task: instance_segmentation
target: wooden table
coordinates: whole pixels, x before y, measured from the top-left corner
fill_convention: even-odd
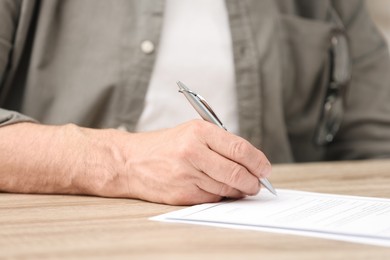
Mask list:
[[[390,259],[390,248],[381,247],[299,236],[193,225],[156,222],[147,219],[153,216],[181,208],[125,199],[111,199],[81,196],[2,194],[0,196],[0,258],[48,259],[59,258],[100,259],[105,258],[146,259],[262,259]],[[360,162],[323,163],[284,165],[274,166],[273,174],[270,179],[275,187],[333,193],[381,197],[390,198],[390,161],[362,161]]]

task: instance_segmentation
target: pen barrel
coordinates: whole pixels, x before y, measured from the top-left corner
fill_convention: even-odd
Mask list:
[[[181,82],[180,81],[176,83],[179,87],[179,91],[184,94],[184,95],[193,107],[204,120],[214,124],[226,130],[228,130],[226,128],[218,118],[214,112],[204,99],[199,95],[195,93],[192,91]],[[259,180],[262,185],[273,194],[277,195],[276,191],[273,187],[271,183],[265,178],[260,178]]]

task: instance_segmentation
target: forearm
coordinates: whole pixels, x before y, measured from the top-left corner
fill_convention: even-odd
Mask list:
[[[217,201],[224,197],[240,198],[246,195],[257,194],[260,189],[259,178],[267,177],[272,169],[264,154],[244,140],[207,122],[196,120],[170,129],[155,132],[134,134],[110,129],[97,130],[79,127],[71,124],[62,126],[47,126],[30,123],[21,123],[0,127],[0,190],[8,192],[35,193],[87,194],[108,197],[124,197],[177,205],[187,205]]]
[[[100,138],[110,134],[110,130],[96,130],[81,128],[74,125],[56,126],[47,126],[30,123],[20,123],[0,128],[0,190],[8,192],[35,193],[56,193],[79,194],[88,194],[106,196],[120,196],[128,192],[127,187],[121,190],[122,185],[117,186],[115,192],[111,191],[109,183],[115,182],[115,175],[120,172],[119,168],[122,166],[120,153],[115,151],[114,145],[109,145],[108,138]]]

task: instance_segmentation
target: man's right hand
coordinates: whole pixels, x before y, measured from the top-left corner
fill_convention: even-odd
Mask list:
[[[260,189],[259,178],[269,177],[271,166],[265,155],[245,140],[207,122],[200,120],[194,120],[170,129],[144,133],[131,133],[110,129],[98,130],[78,127],[74,125],[54,126],[47,126],[28,123],[20,123],[0,128],[0,135],[8,138],[0,138],[0,161],[2,168],[0,175],[0,190],[10,192],[84,194],[111,197],[125,197],[176,205],[188,205],[218,201],[223,197],[237,198],[257,194]]]

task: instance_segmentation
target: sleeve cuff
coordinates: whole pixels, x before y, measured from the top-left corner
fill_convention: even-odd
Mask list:
[[[14,111],[7,110],[3,109],[0,109],[0,127],[9,125],[22,122],[29,122],[38,123],[38,121],[32,118]]]

